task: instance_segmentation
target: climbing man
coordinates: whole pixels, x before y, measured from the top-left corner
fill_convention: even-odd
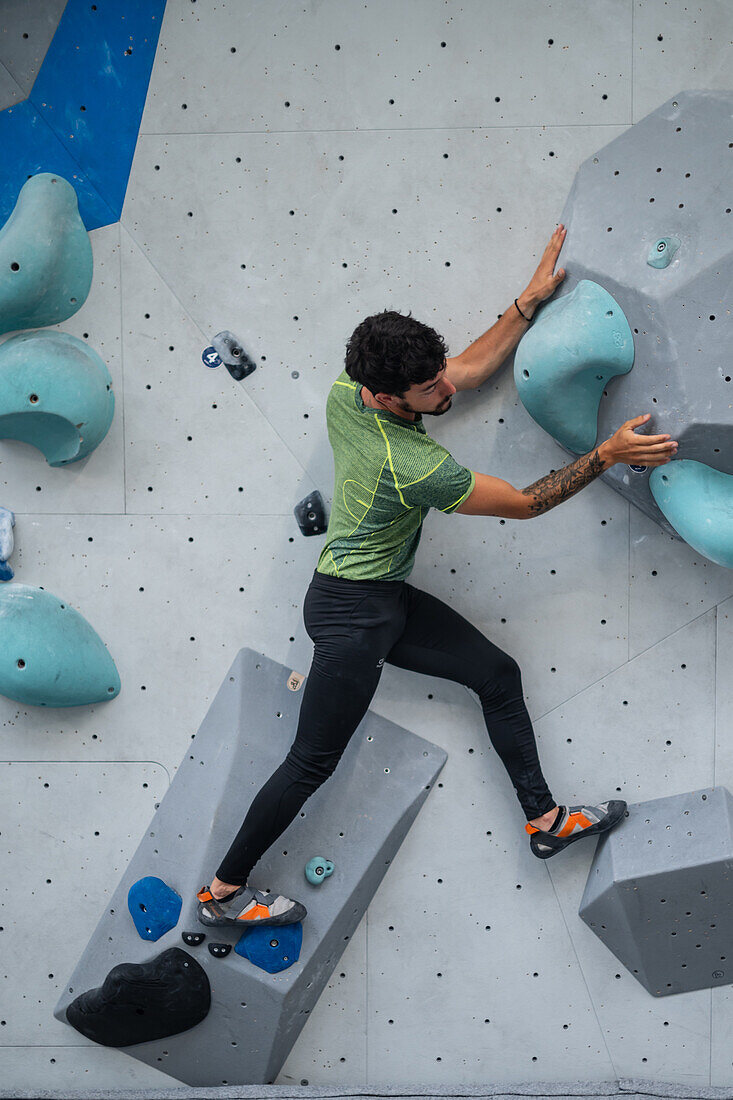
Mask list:
[[[604,832],[620,822],[627,805],[622,799],[591,805],[557,805],[542,774],[532,725],[525,705],[519,665],[459,613],[434,596],[407,583],[429,507],[468,515],[531,519],[568,499],[617,462],[655,467],[670,461],[678,446],[668,435],[636,435],[649,413],[627,420],[610,438],[566,466],[519,490],[506,481],[460,466],[443,446],[426,434],[422,416],[446,414],[457,390],[476,389],[498,370],[524,334],[538,305],[552,294],[565,277],[564,269],[553,271],[567,232],[561,224],[552,235],[530,284],[491,328],[456,358],[446,359],[447,348],[440,334],[411,317],[388,310],[362,320],[347,344],[345,367],[330,389],[326,407],[327,428],[336,466],[333,504],[324,545],[304,600],[304,623],[315,650],[303,691],[296,734],[286,758],[254,798],[241,827],[211,882],[198,893],[198,917],[206,925],[284,924],[303,919],[307,911],[298,901],[250,888],[247,879],[257,861],[293,820],[307,798],[330,776],[374,696],[385,663],[464,684],[478,695],[490,740],[509,775],[525,817],[531,852],[546,860],[580,838]]]

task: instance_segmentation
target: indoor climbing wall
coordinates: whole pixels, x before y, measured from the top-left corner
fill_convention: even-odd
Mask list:
[[[313,645],[303,628],[302,601],[322,547],[334,467],[325,427],[325,398],[342,369],[346,341],[363,318],[386,308],[408,313],[442,333],[459,357],[526,288],[558,221],[569,229],[559,262],[568,273],[515,354],[426,428],[463,465],[524,487],[573,460],[573,439],[591,448],[633,415],[652,412],[652,430],[680,439],[679,457],[657,479],[685,471],[685,461],[731,476],[728,349],[732,14],[715,0],[7,1],[0,6],[0,722],[4,749],[1,831],[8,871],[2,884],[0,1062],[5,1090],[142,1089],[147,1095],[192,1079],[213,1086],[246,1082],[257,1039],[241,1003],[266,1004],[274,1061],[259,1050],[257,1074],[278,1085],[371,1088],[546,1083],[564,1095],[591,1095],[621,1081],[733,1086],[733,971],[727,973],[728,807],[733,792],[733,571],[683,526],[646,472],[617,466],[572,499],[530,522],[430,512],[409,582],[445,600],[518,661],[546,777],[558,803],[624,798],[630,805],[611,846],[586,839],[544,863],[531,854],[523,814],[490,743],[477,697],[465,687],[385,665],[363,738],[251,878],[257,888],[284,889],[307,905],[297,959],[271,972],[260,964],[293,948],[266,941],[258,954],[182,940],[221,815],[242,811],[227,762],[292,731],[299,696],[240,698],[223,725],[208,727],[242,651],[282,673],[308,675]],[[70,1024],[65,1009],[81,995],[89,1017],[122,997],[127,1013],[113,1047]],[[207,1064],[207,1029],[243,973],[241,1002],[220,1036],[227,1056]],[[728,483],[710,477],[683,489],[683,515],[705,519],[704,496]],[[180,991],[172,1040],[138,1022]],[[196,751],[202,729],[221,729],[221,750]],[[377,788],[393,817],[348,793]],[[149,979],[157,1000],[135,1001],[135,976]],[[317,822],[329,824],[327,851],[310,844]],[[134,925],[173,908],[178,922]],[[528,1006],[545,1006],[543,1026],[529,1026]],[[537,403],[523,384],[545,370]]]

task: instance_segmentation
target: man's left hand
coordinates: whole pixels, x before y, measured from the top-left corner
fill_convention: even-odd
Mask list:
[[[553,294],[565,277],[566,271],[561,268],[555,273],[554,268],[563,245],[567,231],[561,223],[553,234],[544,252],[539,265],[522,297],[530,300],[538,305]]]

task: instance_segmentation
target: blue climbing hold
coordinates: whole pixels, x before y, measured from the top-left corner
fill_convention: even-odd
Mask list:
[[[156,941],[177,924],[182,906],[182,900],[179,894],[158,877],[149,876],[136,881],[128,892],[128,907],[137,931],[142,939]]]
[[[655,268],[660,269],[668,267],[681,245],[681,240],[675,236],[671,236],[658,239],[653,245],[650,250],[647,259],[647,264]]]
[[[290,967],[299,958],[303,935],[302,921],[279,926],[268,926],[246,930],[235,945],[235,953],[247,959],[255,965],[270,973],[277,973]]]
[[[591,450],[596,441],[599,404],[604,388],[612,377],[630,372],[634,359],[633,335],[623,312],[613,297],[600,285],[588,280],[581,280],[573,291],[551,302],[540,310],[533,326],[520,341],[515,355],[514,376],[519,396],[531,417],[562,446],[575,453],[582,454]]]
[[[13,583],[0,587],[0,694],[25,704],[56,707],[76,706],[111,700],[120,692],[120,678],[111,655],[97,633],[82,615],[49,591],[22,584]]]
[[[678,459],[653,469],[649,479],[649,487],[658,506],[671,525],[691,547],[713,562],[728,568],[733,568],[733,475],[724,473],[700,462],[688,459]]]
[[[93,266],[92,250],[88,234],[80,216],[75,188],[58,174],[42,173],[32,176],[22,187],[13,211],[0,233],[0,333],[31,327],[56,324],[67,319],[79,310],[86,300],[92,282]]]
[[[0,346],[0,439],[18,439],[41,450],[50,466],[57,467],[80,460],[92,452],[106,436],[114,415],[114,398],[111,375],[101,357],[83,341],[65,333],[44,331],[13,336]]]
[[[15,517],[12,511],[0,506],[0,581],[7,581],[13,578],[14,573],[8,562],[14,547],[13,527],[15,526]]]

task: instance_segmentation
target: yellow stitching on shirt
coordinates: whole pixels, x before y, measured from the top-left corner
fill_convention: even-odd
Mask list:
[[[339,575],[339,571],[338,566],[336,562],[330,547],[329,548],[329,553],[333,562],[337,577]]]
[[[439,468],[439,466],[450,456],[448,452],[436,466],[422,477],[417,479],[410,483],[404,483],[402,488],[411,486],[416,484],[426,479]]]
[[[385,441],[390,467],[393,477],[395,488],[403,504],[408,508],[412,507],[405,500],[401,492],[396,476],[392,460],[391,450],[387,436],[382,426],[382,422],[377,414],[375,419],[379,426]]]
[[[342,489],[342,498],[346,509],[353,518],[357,520],[356,526],[345,537],[350,538],[358,529],[360,525],[364,520],[373,503],[386,462],[385,458],[385,462],[380,470],[375,487],[372,493],[372,501],[367,507],[363,515],[360,519],[349,509],[344,495],[343,488],[346,484],[346,480],[355,480],[353,479],[346,479],[343,484]],[[363,484],[361,483],[355,482],[355,484]],[[366,489],[367,487],[362,485]]]
[[[347,482],[352,482],[356,485],[359,485],[368,492],[370,492],[367,486],[353,479],[344,479],[342,486],[342,500],[347,511],[357,522],[356,526],[349,534],[348,538],[357,530],[360,524],[364,520],[374,501],[383,470],[386,463],[386,458],[379,472],[375,486],[373,490],[371,490],[372,498],[368,505],[357,497],[358,503],[366,505],[366,510],[360,519],[351,510],[346,502],[345,489]]]
[[[469,495],[469,492],[471,487],[469,482],[469,489],[456,500],[453,505],[450,505],[445,508],[440,510],[447,512],[448,508],[452,507],[458,504]]]
[[[412,482],[405,483],[400,487],[397,481],[391,457],[391,452],[386,434],[381,427],[382,422],[380,421],[378,416],[374,417],[380,425],[381,430],[386,442],[390,464],[395,482],[395,487],[400,495],[401,500],[410,508],[415,507],[410,505],[404,499],[401,493],[400,489],[415,485],[425,480],[432,475],[446,459],[450,457],[450,453],[446,452],[442,459],[430,470],[425,474]]]
[[[361,544],[357,547],[352,547],[342,560],[342,566],[347,562],[349,557],[358,550],[361,550],[368,539],[382,533],[399,520],[403,518],[406,513],[402,513],[401,515],[394,518],[387,526],[367,533]],[[407,539],[403,539],[403,541],[395,550],[390,560],[390,564],[395,555],[399,553],[401,549],[405,546]],[[329,551],[335,566],[335,560],[330,546]]]

